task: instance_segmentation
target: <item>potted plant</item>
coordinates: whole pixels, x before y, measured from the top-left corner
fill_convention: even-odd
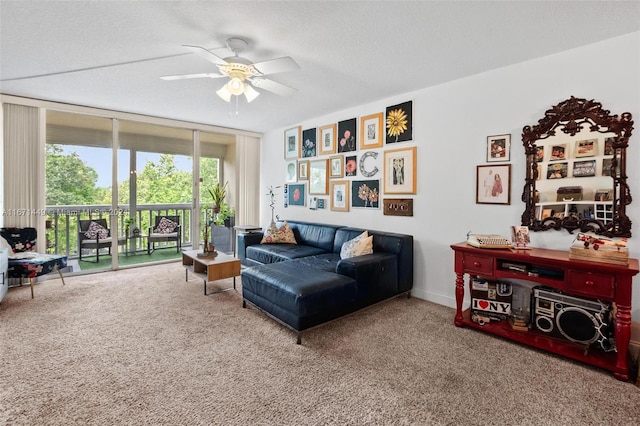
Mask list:
[[[222,185],[217,181],[214,186],[208,190],[212,198],[213,206],[213,212],[217,214],[220,212],[223,203],[226,196],[226,189],[228,181]]]

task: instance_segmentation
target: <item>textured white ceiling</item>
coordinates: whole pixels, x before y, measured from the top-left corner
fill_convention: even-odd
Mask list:
[[[0,89],[2,93],[143,114],[261,132],[336,111],[625,34],[640,30],[640,2],[586,1],[456,1],[160,1],[0,1]],[[234,36],[244,37],[251,46],[241,55],[255,62],[291,55],[302,70],[272,75],[273,80],[299,89],[295,95],[285,98],[264,91],[251,105],[240,99],[239,116],[234,116],[235,104],[224,103],[214,92],[224,83],[222,79],[160,80],[162,75],[215,72],[217,67],[180,46],[186,44],[205,46],[224,57],[232,53],[225,48],[225,39]]]

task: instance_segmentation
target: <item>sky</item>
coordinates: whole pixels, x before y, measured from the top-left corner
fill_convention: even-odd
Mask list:
[[[104,148],[97,148],[78,146],[68,146],[62,145],[64,155],[75,151],[85,163],[90,167],[96,170],[98,174],[97,187],[111,187],[111,172],[112,168],[111,159],[111,150]],[[118,172],[118,183],[121,183],[129,178],[129,150],[120,150],[118,156],[119,169]],[[137,170],[143,170],[145,165],[148,161],[158,162],[160,158],[161,154],[153,153],[137,152]],[[192,161],[190,157],[179,155],[175,156],[176,165],[179,170],[192,171]]]

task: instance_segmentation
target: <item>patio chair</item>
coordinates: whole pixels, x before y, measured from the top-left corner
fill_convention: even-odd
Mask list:
[[[155,216],[155,226],[149,228],[147,243],[147,249],[149,256],[155,249],[155,243],[162,242],[168,242],[172,241],[176,242],[177,253],[180,253],[181,247],[181,233],[180,216],[161,215]]]
[[[67,265],[67,256],[61,255],[37,253],[35,250],[37,238],[37,232],[36,228],[27,227],[23,228],[1,228],[0,234],[7,242],[11,247],[12,251],[9,255],[7,274],[9,278],[19,278],[22,286],[24,278],[29,278],[30,282],[32,300],[34,297],[34,279],[39,276],[45,275],[55,271],[59,273],[63,285],[65,284],[62,271]]]
[[[92,260],[83,259],[83,250],[96,250],[95,259],[96,257],[95,263],[99,263],[100,253],[101,249],[108,249],[108,255],[111,255],[111,251],[112,241],[110,229],[108,227],[106,219],[91,219],[87,220],[79,220],[78,243],[78,252],[80,261],[90,261]]]

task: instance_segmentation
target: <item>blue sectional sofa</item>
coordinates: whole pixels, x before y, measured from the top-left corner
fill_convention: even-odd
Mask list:
[[[301,344],[301,332],[378,302],[405,294],[409,297],[413,284],[413,237],[408,235],[369,230],[369,235],[373,235],[373,254],[341,259],[340,254],[343,243],[361,234],[364,229],[297,221],[288,221],[296,240],[296,244],[261,244],[263,233],[238,234],[238,255],[245,268],[241,271],[243,307],[248,303],[297,333],[297,343]]]

